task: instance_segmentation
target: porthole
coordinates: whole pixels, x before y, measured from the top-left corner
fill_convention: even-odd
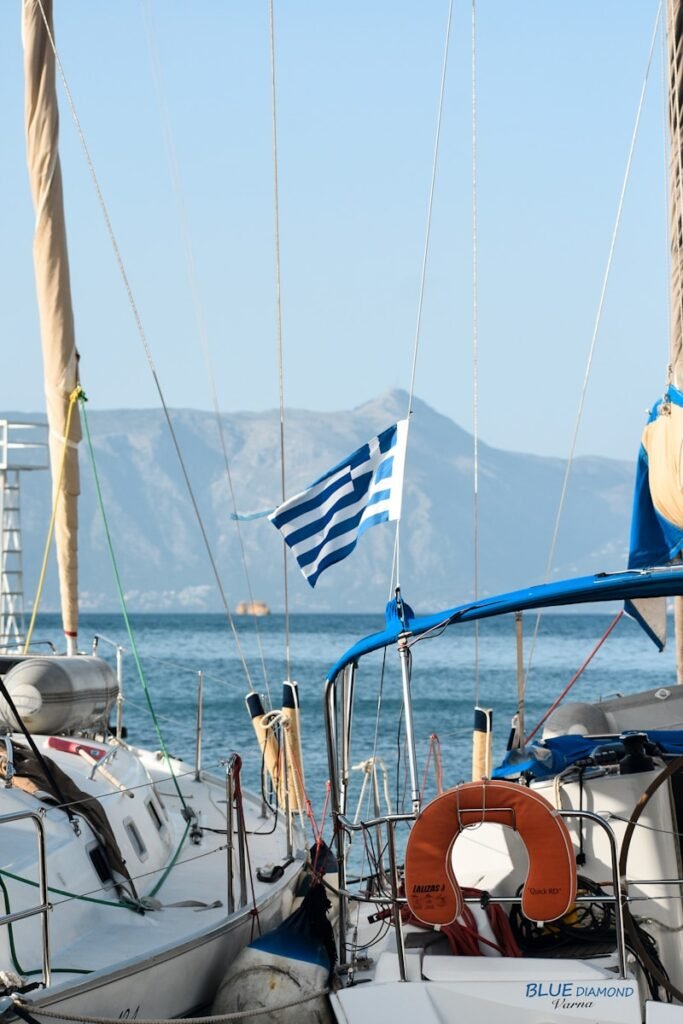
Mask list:
[[[129,819],[124,821],[124,826],[134,850],[140,860],[145,860],[147,856],[147,849],[141,836],[135,824],[132,820]]]

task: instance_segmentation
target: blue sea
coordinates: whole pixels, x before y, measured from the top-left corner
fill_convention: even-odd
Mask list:
[[[247,678],[226,620],[220,615],[186,614],[132,615],[132,626],[140,661],[167,747],[173,753],[194,764],[198,671],[203,672],[203,767],[220,773],[222,761],[234,750],[242,756],[246,786],[259,789],[261,759],[243,698],[251,688],[271,695],[273,707],[279,706],[285,670],[284,617],[276,614],[260,619],[241,617],[235,619],[249,671]],[[445,634],[415,643],[412,648],[412,680],[418,767],[428,795],[434,791],[433,759],[426,771],[431,735],[439,736],[446,786],[470,777],[472,708],[477,690],[480,705],[493,707],[495,762],[503,756],[517,699],[515,621],[507,616],[480,623],[477,643],[473,624],[451,627]],[[291,675],[299,684],[306,788],[317,817],[321,815],[328,776],[323,715],[324,680],[329,669],[354,642],[384,627],[382,616],[301,614],[290,617]],[[405,739],[397,652],[392,648],[385,659],[377,653],[362,661],[357,678],[352,749],[353,765],[375,754],[382,758],[391,777],[394,808],[405,798]],[[526,692],[527,733],[588,657],[615,615],[611,614],[546,614],[541,620]],[[637,625],[624,617],[572,689],[569,700],[588,700],[676,683],[672,643],[661,655]],[[81,618],[79,644],[88,651],[93,635],[100,635],[99,653],[113,661],[112,643],[123,646],[125,721],[130,742],[158,749],[159,743],[145,700],[126,630],[120,615],[84,614]],[[39,619],[33,638],[62,644],[59,617],[45,614]],[[532,647],[536,616],[525,616],[525,655]],[[362,772],[353,774],[359,788]]]

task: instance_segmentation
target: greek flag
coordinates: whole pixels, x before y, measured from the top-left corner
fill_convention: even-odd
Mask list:
[[[359,538],[366,529],[379,523],[400,518],[407,431],[407,418],[388,428],[327,472],[306,489],[277,508],[269,517],[293,552],[302,571],[310,585],[314,587],[321,573],[331,565],[342,560],[353,551]]]

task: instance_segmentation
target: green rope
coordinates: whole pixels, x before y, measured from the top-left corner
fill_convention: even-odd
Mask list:
[[[188,809],[173,768],[171,761],[152,702],[145,676],[140,660],[135,639],[127,610],[126,604],[107,519],[97,470],[85,406],[86,397],[83,393],[79,397],[89,457],[93,474],[97,500],[104,527],[108,549],[112,565],[116,587],[129,640],[139,678],[156,731],[162,753],[168,766],[178,796],[184,809]]]
[[[8,930],[10,953],[13,966],[17,973],[23,977],[42,975],[43,971],[39,969],[27,971],[20,965],[14,939],[13,925],[10,921],[7,925]],[[5,909],[5,913],[9,915],[12,913],[8,890],[1,876],[0,879],[0,888],[2,891]],[[52,973],[61,973],[88,974],[93,972],[88,969],[64,968],[52,968]],[[0,871],[0,875],[6,873]],[[22,881],[29,881],[24,879],[19,879]]]
[[[154,886],[149,894],[153,898],[161,887],[177,860],[188,834],[190,827],[190,823],[188,822],[179,844],[172,858],[158,882]]]
[[[25,975],[26,973],[19,963],[14,940],[13,924],[11,922],[7,924],[8,932],[10,952],[13,965],[18,974]],[[8,891],[3,879],[0,876],[0,887],[2,890],[4,900],[5,912],[8,915],[12,913],[11,908]]]
[[[134,904],[127,901],[121,901],[115,902],[78,894],[52,886],[48,885],[48,891],[68,898],[105,906],[116,908],[120,908],[139,912],[139,908]],[[37,881],[23,877],[5,869],[0,869],[0,875],[21,883],[25,884],[38,888],[39,884]],[[0,877],[0,886],[5,887]]]

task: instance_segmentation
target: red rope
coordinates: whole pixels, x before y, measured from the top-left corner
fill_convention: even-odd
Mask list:
[[[244,837],[245,850],[252,900],[251,919],[251,932],[250,941],[254,939],[255,926],[257,927],[259,936],[261,935],[261,926],[255,890],[254,880],[245,818],[244,814],[243,797],[241,786],[241,773],[242,761],[239,755],[235,754],[233,771],[234,789],[234,799],[239,821],[239,826]]]
[[[437,795],[441,795],[443,791],[443,772],[440,740],[438,734],[432,733],[429,738],[429,743],[421,790],[421,796],[424,798],[431,759],[433,754],[434,760],[435,779]]]
[[[454,955],[473,956],[482,956],[481,944],[486,945],[505,957],[521,957],[521,952],[512,932],[507,916],[501,906],[494,904],[488,904],[485,909],[486,915],[496,941],[491,940],[481,935],[478,929],[475,916],[469,906],[465,903],[462,913],[457,920],[449,925],[441,926],[440,930],[445,936]],[[425,928],[429,927],[414,917],[408,908],[404,907],[402,913],[403,922]],[[479,890],[467,887],[463,889],[463,894],[469,897],[482,895]]]
[[[624,614],[623,608],[616,616],[592,651],[561,693],[539,721],[533,730],[527,736],[524,742],[524,745],[528,744],[533,737],[564,698],[581,675],[618,623]]]

